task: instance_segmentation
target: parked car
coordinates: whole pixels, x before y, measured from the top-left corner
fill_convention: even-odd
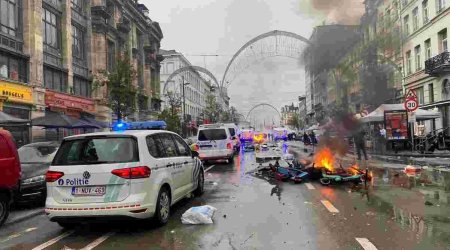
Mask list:
[[[18,152],[21,164],[22,172],[21,183],[17,199],[17,202],[22,203],[32,201],[44,202],[46,197],[46,188],[45,175],[53,159],[60,144],[54,140],[49,142],[38,142],[25,145],[18,149]]]
[[[4,129],[0,129],[0,197],[0,226],[4,224],[8,217],[10,210],[10,206],[14,200],[15,194],[18,188],[21,172],[20,162],[15,143],[11,133]]]
[[[69,228],[84,221],[110,220],[116,218],[123,218],[148,219],[153,217],[158,224],[168,223],[171,206],[177,202],[193,193],[199,195],[203,193],[204,183],[204,173],[203,166],[196,152],[192,152],[184,140],[175,133],[163,130],[130,130],[121,132],[104,132],[72,136],[64,138],[56,154],[46,175],[47,189],[48,190],[45,210],[51,221],[56,222],[61,226]]]

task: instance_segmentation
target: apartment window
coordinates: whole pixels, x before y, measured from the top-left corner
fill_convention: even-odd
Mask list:
[[[404,33],[406,36],[409,35],[409,15],[406,15],[404,18]]]
[[[59,42],[59,36],[61,32],[60,31],[58,27],[59,25],[59,17],[55,14],[48,10],[44,8],[42,14],[43,24],[43,37],[44,45],[46,45],[53,48],[58,50],[60,49]]]
[[[408,0],[402,0],[402,8],[403,8],[408,4]]]
[[[15,57],[2,52],[0,52],[0,77],[22,82],[27,82],[27,62],[24,60],[20,58]]]
[[[406,58],[407,66],[406,64],[407,68],[407,74],[411,74],[412,72],[412,64],[411,51],[407,51],[409,52],[406,52]]]
[[[434,87],[432,83],[430,84],[428,84],[429,98],[429,103],[433,103],[434,101]]]
[[[82,11],[83,13],[83,0],[71,0],[72,8],[76,10],[81,13]]]
[[[86,80],[86,79],[75,76],[74,75],[73,82],[74,90],[74,94],[77,95],[86,97],[90,98],[91,96],[91,85],[90,81]]]
[[[424,0],[422,3],[422,10],[423,24],[424,24],[428,23],[429,19],[428,6],[428,0]]]
[[[419,104],[420,105],[424,104],[424,88],[422,87],[415,89],[415,93],[416,93]]]
[[[107,47],[107,67],[108,71],[112,72],[114,70],[115,66],[115,62],[116,58],[115,53],[115,46],[114,42],[108,40]]]
[[[413,22],[413,29],[414,31],[418,29],[419,25],[418,7],[417,7],[415,8],[414,8],[412,13],[413,17],[412,16]]]
[[[437,13],[441,12],[445,7],[446,3],[446,0],[436,0],[436,9]]]
[[[440,52],[448,52],[448,44],[447,33],[447,29],[445,29],[438,33],[439,41],[440,41],[439,45],[439,48]]]
[[[174,63],[167,63],[167,74],[170,74],[174,72]]]
[[[431,53],[431,43],[430,39],[427,39],[424,44],[425,46],[425,58],[426,60],[430,59],[432,54]]]
[[[418,46],[416,46],[414,50],[415,52],[415,59],[416,71],[422,70],[421,69],[421,58],[420,53],[421,55],[421,50],[420,45]]]
[[[72,56],[80,60],[84,58],[84,52],[83,50],[85,46],[84,45],[84,32],[78,27],[74,25],[72,25]]]
[[[1,32],[12,36],[18,36],[20,32],[21,16],[21,7],[20,9],[21,0],[0,0],[0,10],[1,16],[0,18]]]
[[[64,72],[48,67],[44,66],[44,86],[48,89],[56,90],[57,91],[62,92],[66,92],[67,90],[67,74]]]

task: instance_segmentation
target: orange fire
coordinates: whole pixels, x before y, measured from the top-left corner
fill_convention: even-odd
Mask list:
[[[334,172],[334,166],[335,159],[333,154],[329,148],[327,147],[323,147],[315,154],[314,158],[315,166],[318,167],[323,167],[327,169],[328,171],[333,172]]]
[[[348,172],[353,175],[357,175],[360,174],[360,170],[361,171],[358,166],[359,165],[355,164],[354,165],[348,168],[347,171]]]

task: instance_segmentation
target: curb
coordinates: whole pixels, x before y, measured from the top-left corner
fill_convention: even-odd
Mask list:
[[[8,226],[15,223],[21,222],[28,219],[45,213],[44,209],[40,209],[29,213],[27,213],[21,216],[18,216],[9,220],[7,220],[3,226]]]

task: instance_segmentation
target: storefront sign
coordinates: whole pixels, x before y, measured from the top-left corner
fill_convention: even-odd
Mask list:
[[[0,81],[0,96],[4,98],[6,97],[8,102],[13,102],[31,104],[33,103],[33,98],[32,94],[33,92],[31,87],[29,87],[17,84],[7,82],[3,81]]]
[[[65,109],[70,109],[82,111],[87,112],[95,112],[95,108],[94,101],[90,99],[77,97],[72,96],[67,94],[57,93],[52,91],[46,90],[45,97],[45,102],[46,106],[53,107],[55,107]]]

